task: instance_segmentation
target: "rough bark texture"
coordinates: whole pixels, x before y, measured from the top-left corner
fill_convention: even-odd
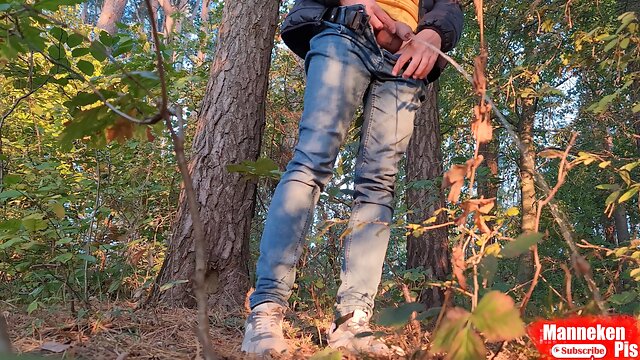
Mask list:
[[[441,148],[441,137],[437,101],[437,85],[431,85],[428,90],[426,99],[419,111],[415,123],[414,132],[407,151],[407,181],[432,180],[442,175],[443,169],[443,162]],[[407,268],[413,268],[422,267],[432,280],[445,280],[450,271],[449,262],[448,232],[447,227],[426,231],[422,236],[417,237],[409,236],[407,240]],[[407,195],[408,208],[414,212],[407,217],[410,223],[420,223],[432,216],[433,211],[444,206],[444,198],[439,186],[435,185],[425,188],[408,190]],[[440,287],[425,288],[420,296],[420,301],[430,307],[442,305],[444,294]],[[438,223],[447,221],[440,216]]]
[[[533,140],[533,131],[535,119],[536,101],[535,103],[523,105],[518,128],[519,135],[524,147],[524,151],[520,154],[519,165],[521,188],[521,233],[527,233],[535,231],[536,213],[536,192],[534,180],[536,155]],[[529,251],[523,254],[520,259],[522,266],[519,267],[517,277],[520,282],[525,281],[530,279],[533,272],[533,262],[532,253]]]
[[[116,22],[120,21],[124,13],[125,8],[128,0],[105,0],[96,26],[110,34],[114,34],[116,31]]]
[[[238,173],[229,173],[226,169],[227,165],[258,158],[265,118],[265,101],[270,58],[278,13],[279,1],[273,0],[262,2],[244,0],[226,2],[216,52],[193,144],[190,169],[200,206],[200,214],[205,226],[205,237],[208,241],[207,284],[210,306],[234,307],[243,304],[248,286],[248,242],[256,188],[255,183],[244,180]],[[194,255],[192,239],[192,220],[189,214],[185,197],[181,193],[180,206],[168,252],[157,282],[161,285],[177,280],[191,279],[194,271]],[[192,306],[194,302],[190,285],[180,284],[160,294],[157,289],[154,298],[178,305]]]

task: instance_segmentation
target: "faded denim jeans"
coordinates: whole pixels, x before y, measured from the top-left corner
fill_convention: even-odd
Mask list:
[[[395,77],[391,73],[397,57],[377,45],[371,28],[360,35],[341,25],[325,22],[323,30],[312,39],[305,63],[307,78],[303,112],[299,127],[299,140],[293,156],[275,191],[268,213],[261,241],[256,273],[257,281],[256,288],[250,298],[251,308],[265,302],[274,302],[286,307],[295,278],[295,271],[319,196],[332,175],[334,163],[356,110],[364,98],[364,119],[356,162],[354,183],[355,189],[351,218],[349,223],[350,231],[344,240],[344,255],[336,306],[339,317],[360,308],[371,316],[389,240],[393,209],[394,187],[399,161],[405,152],[412,133],[415,115],[426,89],[425,81]]]

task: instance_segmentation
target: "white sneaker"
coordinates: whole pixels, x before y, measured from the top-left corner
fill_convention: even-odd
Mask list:
[[[243,340],[241,350],[249,354],[264,355],[271,352],[280,353],[289,351],[289,348],[284,338],[282,326],[284,316],[285,308],[276,303],[268,302],[256,306],[248,317],[245,323],[245,331]]]
[[[390,356],[391,352],[387,345],[375,337],[373,332],[369,325],[369,318],[366,312],[359,310],[355,311],[340,318],[335,320],[330,329],[327,335],[328,345],[334,349],[342,348],[352,353],[359,354],[366,354],[384,356]]]

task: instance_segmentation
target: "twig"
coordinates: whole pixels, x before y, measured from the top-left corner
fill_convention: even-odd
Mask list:
[[[159,39],[157,27],[150,0],[145,0],[149,13],[155,45],[155,51],[162,92],[162,102],[160,112],[171,135],[178,165],[182,176],[190,214],[192,218],[195,249],[195,259],[194,292],[196,296],[198,321],[197,328],[197,336],[202,347],[205,360],[215,360],[219,359],[214,351],[209,336],[209,320],[207,312],[207,292],[205,286],[205,273],[206,261],[204,231],[204,227],[200,217],[198,203],[184,152],[184,142],[182,113],[179,107],[176,113],[179,123],[178,129],[179,134],[175,131],[171,122],[171,115],[168,109],[168,99],[163,59],[160,48],[161,44]]]
[[[548,205],[551,213],[559,227],[561,235],[570,249],[573,262],[586,261],[578,251],[573,236],[573,231],[572,226],[564,213],[559,208],[555,202],[551,200]],[[487,93],[484,98],[494,111],[508,133],[521,152],[525,152],[526,148],[519,138],[512,126]],[[606,307],[602,299],[600,292],[591,272],[589,268],[585,271],[581,273],[585,279],[596,304],[601,312],[606,312]],[[431,49],[449,62],[466,79],[473,85],[473,79],[463,67],[449,56],[444,53],[438,48],[429,43],[413,37],[411,41],[417,41]],[[548,194],[552,191],[543,176],[536,171],[533,175],[536,182],[544,194]]]
[[[575,143],[577,137],[577,133],[573,133],[568,145],[565,150],[561,159],[558,172],[558,179],[553,189],[549,191],[546,198],[538,203],[536,211],[537,211],[534,228],[535,232],[539,232],[539,225],[543,207],[547,205],[552,200],[559,189],[564,185],[570,166],[566,161],[571,149]],[[532,282],[520,305],[520,310],[521,314],[524,314],[525,309],[539,280],[539,278],[541,271],[541,265],[537,245],[533,245],[533,250],[535,265],[535,270]]]

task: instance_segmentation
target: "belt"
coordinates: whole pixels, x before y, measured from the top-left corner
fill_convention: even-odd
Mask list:
[[[364,11],[360,11],[347,7],[341,6],[327,9],[322,18],[326,21],[343,25],[357,32],[363,31],[369,24],[369,17]]]

